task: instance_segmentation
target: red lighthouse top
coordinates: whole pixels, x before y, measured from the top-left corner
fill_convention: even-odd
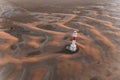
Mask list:
[[[72,35],[72,40],[76,41],[77,33],[75,30]]]

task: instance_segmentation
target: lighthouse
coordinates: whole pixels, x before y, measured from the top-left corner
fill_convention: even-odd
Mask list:
[[[72,42],[69,47],[69,50],[72,52],[76,52],[77,50],[76,40],[77,36],[77,31],[74,31],[72,35]]]

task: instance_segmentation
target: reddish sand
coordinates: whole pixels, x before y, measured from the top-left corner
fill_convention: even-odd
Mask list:
[[[84,6],[75,8],[71,14],[57,13],[53,13],[51,14],[47,13],[31,12],[30,14],[36,19],[31,22],[24,21],[26,22],[13,20],[12,19],[6,20],[3,18],[0,19],[0,23],[2,23],[0,29],[0,64],[0,80],[120,80],[120,58],[119,60],[120,54],[120,28],[119,24],[120,20],[120,15],[116,13],[120,12],[116,8],[116,6],[113,7],[116,9],[109,8],[109,10],[107,6],[97,6],[93,5],[95,6]],[[64,49],[66,45],[70,44],[71,42],[71,35],[74,30],[78,31],[77,44],[79,49],[75,54],[69,53]]]

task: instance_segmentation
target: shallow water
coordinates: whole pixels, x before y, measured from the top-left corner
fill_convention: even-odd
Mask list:
[[[120,26],[119,21],[120,23],[120,15],[119,0],[84,0],[84,2],[79,0],[70,0],[68,1],[60,0],[60,2],[57,0],[51,0],[47,1],[43,0],[28,0],[9,0],[9,2],[2,0],[0,0],[0,8],[1,12],[0,17],[1,15],[0,22],[0,80],[120,80]],[[77,43],[79,50],[74,54],[69,53],[63,48],[71,43],[71,35],[74,30],[78,31]]]

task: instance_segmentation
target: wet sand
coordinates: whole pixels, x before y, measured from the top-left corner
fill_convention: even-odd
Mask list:
[[[120,2],[112,1],[107,2],[107,0],[102,3],[98,4],[92,1],[83,5],[82,3],[74,3],[78,1],[76,0],[73,4],[65,2],[64,4],[60,4],[60,8],[53,6],[51,7],[50,3],[46,6],[38,6],[36,3],[36,6],[32,8],[31,3],[27,4],[27,2],[21,5],[22,2],[16,3],[15,0],[13,5],[13,0],[10,2],[5,2],[2,0],[0,0],[0,8],[3,12],[0,13],[0,70],[0,80],[120,80],[120,42],[120,14],[119,16],[120,9],[118,3]],[[65,46],[71,43],[71,35],[74,30],[78,31],[77,43],[79,50],[73,54],[66,52]],[[7,11],[6,6],[2,5],[3,3],[11,7]],[[19,8],[15,5],[19,5]]]

